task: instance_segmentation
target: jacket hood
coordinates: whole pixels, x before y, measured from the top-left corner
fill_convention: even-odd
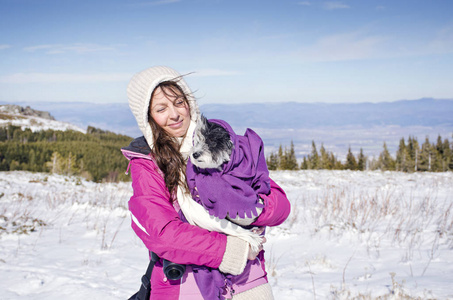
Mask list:
[[[189,87],[186,83],[181,75],[176,71],[168,67],[162,66],[155,66],[142,71],[134,75],[128,84],[127,91],[129,106],[137,122],[138,126],[150,148],[153,148],[153,136],[151,127],[148,122],[148,114],[151,96],[152,93],[158,84],[165,81],[173,81],[178,84],[187,96],[190,108],[191,120],[196,121],[200,115],[197,103]]]

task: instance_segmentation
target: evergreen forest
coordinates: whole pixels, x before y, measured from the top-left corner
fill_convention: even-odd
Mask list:
[[[341,170],[374,170],[391,171],[414,172],[421,171],[438,172],[453,171],[453,144],[439,135],[435,143],[430,143],[428,136],[423,143],[419,143],[417,138],[411,137],[406,140],[401,137],[396,155],[392,156],[387,147],[386,143],[383,144],[383,149],[378,158],[368,158],[361,148],[357,155],[354,155],[350,147],[344,161],[339,160],[335,154],[326,150],[323,145],[318,149],[314,141],[312,141],[311,154],[304,156],[303,160],[299,165],[296,155],[293,142],[292,141],[290,147],[283,148],[281,144],[278,151],[270,154],[266,159],[269,170],[301,170],[314,169]]]
[[[128,145],[133,138],[88,126],[86,134],[75,131],[66,131],[44,130],[33,132],[29,129],[22,129],[17,126],[9,125],[0,129],[0,171],[22,170],[36,172],[48,172],[67,175],[77,175],[96,182],[109,182],[126,181],[131,178],[125,174],[128,162],[119,149]],[[316,169],[339,170],[374,170],[412,172],[422,171],[441,172],[453,170],[453,143],[439,135],[435,143],[431,143],[427,137],[423,143],[419,143],[415,137],[400,140],[398,149],[394,156],[391,155],[385,143],[379,157],[371,159],[365,155],[362,148],[356,156],[349,147],[345,160],[338,159],[336,155],[325,148],[322,143],[319,149],[313,140],[310,154],[306,155],[300,163],[297,160],[293,142],[287,147],[280,146],[277,152],[271,153],[266,159],[269,170],[299,170]]]
[[[36,172],[49,172],[67,175],[78,175],[96,182],[113,182],[129,180],[129,178],[125,173],[128,163],[127,159],[122,155],[120,148],[127,146],[133,138],[88,126],[86,134],[75,131],[64,131],[44,130],[33,132],[28,128],[23,130],[17,126],[10,125],[0,128],[0,171],[21,170]]]

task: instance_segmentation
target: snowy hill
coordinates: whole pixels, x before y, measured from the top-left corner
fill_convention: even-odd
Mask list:
[[[21,129],[30,128],[33,132],[41,130],[47,130],[49,129],[62,131],[71,130],[78,131],[86,134],[86,130],[72,124],[55,120],[49,112],[35,110],[27,106],[26,108],[16,105],[10,105],[0,105],[0,126],[6,126],[9,124],[21,127]]]
[[[268,228],[266,234],[265,255],[269,279],[276,300],[315,299],[452,299],[453,263],[453,173],[417,173],[330,171],[271,171],[271,177],[285,190],[292,205],[292,211],[286,222],[276,228]],[[127,202],[132,193],[130,183],[106,184],[89,182],[75,177],[23,172],[0,172],[0,298],[4,300],[27,299],[45,300],[60,299],[126,299],[139,289],[141,277],[147,266],[148,252],[130,228],[130,216],[127,209]]]

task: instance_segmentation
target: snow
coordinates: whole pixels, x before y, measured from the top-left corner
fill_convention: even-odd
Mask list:
[[[0,127],[4,127],[10,124],[15,126],[19,126],[23,130],[26,128],[30,128],[30,130],[34,132],[42,130],[47,130],[51,129],[57,131],[62,131],[71,130],[86,133],[86,130],[72,124],[65,122],[47,119],[39,117],[31,116],[16,115],[8,113],[9,117],[6,119],[0,119]]]
[[[287,221],[280,226],[267,229],[266,257],[267,269],[275,298],[280,300],[299,299],[348,299],[356,297],[362,299],[400,299],[404,297],[446,299],[453,298],[451,283],[453,279],[453,215],[453,173],[421,173],[330,171],[273,171],[270,176],[285,190],[292,204],[292,211]],[[125,299],[138,290],[141,277],[147,266],[147,251],[130,227],[130,218],[127,208],[127,202],[132,193],[130,183],[94,183],[75,177],[25,172],[0,172],[0,299]]]

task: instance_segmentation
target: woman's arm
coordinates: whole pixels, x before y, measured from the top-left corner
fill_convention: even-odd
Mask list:
[[[286,196],[285,192],[271,179],[270,181],[271,185],[271,192],[267,195],[259,194],[260,198],[264,200],[265,207],[255,222],[252,223],[252,225],[257,226],[275,226],[279,225],[285,221],[288,216],[290,212],[290,203]]]
[[[217,232],[210,232],[204,229],[186,223],[181,220],[170,201],[170,195],[163,179],[159,174],[153,161],[142,159],[132,159],[131,164],[132,185],[134,193],[129,202],[129,209],[132,215],[132,227],[136,233],[143,241],[146,247],[161,257],[168,259],[176,263],[203,265],[217,269],[221,263],[227,247],[227,237]]]

